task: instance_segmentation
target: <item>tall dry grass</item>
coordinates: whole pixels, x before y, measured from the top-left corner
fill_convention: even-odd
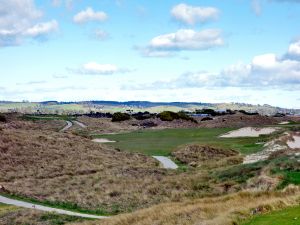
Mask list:
[[[228,225],[239,224],[244,219],[254,214],[263,213],[293,205],[300,204],[300,187],[290,187],[281,192],[242,192],[221,197],[213,198],[205,198],[197,200],[174,203],[162,204],[145,209],[129,214],[125,214],[113,217],[109,219],[82,223],[79,225]]]

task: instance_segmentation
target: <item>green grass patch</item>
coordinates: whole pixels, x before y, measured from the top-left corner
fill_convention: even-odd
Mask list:
[[[39,219],[39,220],[43,222],[47,222],[47,224],[52,225],[62,225],[73,222],[80,222],[89,219],[86,219],[78,217],[65,215],[61,215],[53,213],[46,213],[42,215],[41,215]]]
[[[241,224],[244,225],[299,225],[300,223],[300,205],[295,207],[290,207],[279,211],[275,211],[264,215],[258,215],[253,217],[249,220]]]
[[[262,168],[268,164],[268,161],[263,161],[259,162],[250,164],[242,164],[231,167],[230,168],[216,173],[216,178],[221,181],[223,182],[226,181],[234,181],[238,183],[243,183],[247,181],[249,179],[258,175]]]
[[[175,129],[153,130],[135,131],[135,132],[111,135],[94,135],[93,138],[105,138],[116,141],[116,143],[111,143],[109,144],[124,151],[139,152],[148,155],[156,155],[167,156],[179,146],[187,144],[197,144],[208,145],[221,148],[237,150],[243,154],[251,154],[260,151],[263,147],[263,143],[270,139],[271,135],[267,135],[260,137],[227,138],[219,138],[220,135],[233,130],[232,128],[193,128],[189,129]]]
[[[283,181],[279,184],[278,188],[281,189],[285,187],[290,184],[300,185],[300,171],[293,171],[286,170],[278,172],[278,173],[282,175],[283,179]]]

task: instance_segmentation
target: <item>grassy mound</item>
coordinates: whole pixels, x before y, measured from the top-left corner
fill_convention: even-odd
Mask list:
[[[197,166],[201,164],[206,161],[215,160],[219,160],[230,157],[235,156],[237,156],[239,153],[236,151],[228,149],[215,148],[213,147],[194,144],[190,144],[192,145],[187,145],[183,147],[181,147],[177,150],[172,153],[173,156],[178,160],[183,163],[188,164],[193,166]]]

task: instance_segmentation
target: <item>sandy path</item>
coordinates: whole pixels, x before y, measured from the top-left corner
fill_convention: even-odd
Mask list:
[[[167,157],[161,156],[153,156],[153,158],[154,158],[160,162],[164,168],[169,169],[177,169],[178,167],[172,160]]]
[[[86,218],[100,219],[104,219],[109,217],[102,216],[99,216],[86,214],[78,213],[70,211],[59,209],[53,208],[35,204],[30,203],[22,201],[11,199],[0,195],[0,202],[2,203],[16,206],[30,209],[34,209],[49,212],[51,212],[59,214],[74,216]]]
[[[73,123],[72,125],[72,122],[68,121],[66,121],[67,125],[58,132],[63,132],[67,130],[72,127]]]
[[[86,125],[82,123],[77,121],[72,121],[75,123],[79,126],[83,128],[87,128],[87,126]]]

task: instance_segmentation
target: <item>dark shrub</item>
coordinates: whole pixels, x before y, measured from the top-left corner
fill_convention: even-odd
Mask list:
[[[7,121],[6,117],[2,114],[0,114],[0,122],[7,122]]]
[[[117,112],[118,113],[114,113],[112,116],[112,122],[117,122],[129,120],[131,118],[129,114],[125,113]]]
[[[160,113],[156,116],[159,118],[163,121],[172,121],[178,119],[180,119],[193,122],[197,123],[197,121],[193,118],[189,116],[183,112],[176,113],[174,112],[169,111],[165,111]]]
[[[138,120],[142,120],[149,119],[153,117],[153,114],[150,114],[150,113],[146,111],[147,112],[139,112],[132,115],[132,117],[133,117]]]
[[[159,118],[163,121],[173,121],[174,119],[178,119],[178,117],[177,113],[176,113],[169,111],[165,111],[160,113],[156,116]]]
[[[213,120],[213,118],[209,117],[205,117],[200,120],[202,121],[206,121]]]

